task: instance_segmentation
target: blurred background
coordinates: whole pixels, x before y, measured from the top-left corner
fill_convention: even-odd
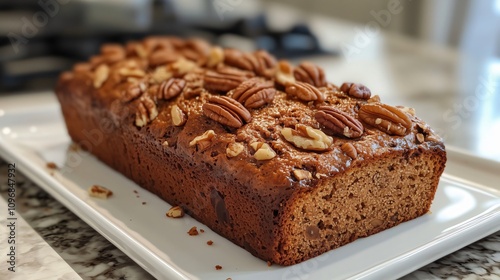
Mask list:
[[[445,139],[446,143],[495,160],[500,160],[500,148],[497,144],[500,134],[500,0],[420,0],[336,0],[284,0],[264,1],[220,0],[1,0],[0,5],[0,93],[8,94],[52,89],[59,73],[70,68],[73,63],[88,59],[105,42],[124,42],[155,34],[167,34],[185,37],[201,37],[215,44],[247,50],[265,49],[278,57],[291,59],[294,63],[309,59],[323,67],[329,80],[338,85],[345,81],[361,82],[366,85],[386,103],[408,105],[416,108],[417,114],[431,124]]]

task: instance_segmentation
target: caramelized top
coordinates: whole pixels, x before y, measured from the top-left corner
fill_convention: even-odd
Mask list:
[[[124,47],[117,45],[104,45],[99,54],[86,63],[77,64],[72,72],[62,74],[60,83],[83,83],[92,89],[89,94],[113,114],[113,118],[124,131],[129,129],[140,130],[152,137],[168,151],[199,156],[203,161],[219,166],[212,171],[236,175],[263,187],[288,188],[293,185],[312,186],[323,177],[332,176],[353,165],[394,150],[444,148],[441,140],[428,125],[416,117],[413,109],[400,106],[395,107],[385,104],[364,85],[345,82],[340,88],[325,81],[323,69],[306,61],[295,68],[285,61],[278,61],[264,50],[248,53],[212,46],[201,40],[184,40],[173,37],[151,37],[139,42],[130,42]]]

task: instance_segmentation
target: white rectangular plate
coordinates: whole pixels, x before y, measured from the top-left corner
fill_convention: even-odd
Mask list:
[[[286,267],[274,265],[270,267],[241,248],[226,240],[191,218],[171,219],[164,216],[170,205],[140,187],[86,153],[67,150],[70,143],[57,102],[51,93],[0,98],[0,155],[15,164],[18,168],[153,275],[160,279],[291,279],[380,278],[387,279],[401,276],[500,229],[500,176],[496,171],[500,170],[500,164],[476,158],[448,149],[449,161],[430,212],[421,217],[380,233],[357,241],[297,265]],[[99,200],[88,196],[86,189],[95,183],[110,188],[114,193],[109,200]],[[205,233],[190,237],[186,232],[193,226],[204,229]],[[46,162],[55,162],[61,169],[54,172],[46,167]],[[206,246],[207,240],[213,240],[214,246]],[[214,265],[221,265],[224,269],[216,271]]]

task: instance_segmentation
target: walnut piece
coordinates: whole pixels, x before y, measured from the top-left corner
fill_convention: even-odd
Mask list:
[[[244,149],[244,145],[240,143],[236,142],[232,142],[234,143],[230,143],[226,149],[226,155],[231,158],[234,157],[238,156]]]
[[[195,62],[188,60],[184,58],[179,58],[176,62],[169,65],[169,70],[171,70],[177,76],[182,76],[188,73],[193,71],[196,67],[197,69],[197,65]]]
[[[92,185],[88,190],[88,192],[91,197],[95,197],[103,199],[106,199],[110,197],[113,193],[112,191],[102,186],[98,185]]]
[[[321,131],[305,125],[299,124],[295,125],[295,130],[291,128],[282,128],[281,133],[287,141],[291,143],[298,148],[315,151],[324,151],[328,150],[333,142],[333,138],[327,135]]]
[[[166,216],[172,218],[180,218],[184,216],[184,211],[182,207],[178,206],[173,206],[166,212]]]
[[[254,142],[249,145],[255,150],[254,158],[258,160],[269,160],[275,157],[276,155],[275,151],[266,143],[262,142]]]
[[[155,84],[159,84],[169,79],[173,76],[172,72],[168,71],[166,66],[160,66],[160,67],[156,67],[151,76],[150,82]]]
[[[175,126],[180,126],[184,125],[187,120],[187,118],[185,114],[177,105],[173,105],[171,109],[171,114],[172,122],[174,125]]]
[[[200,144],[204,142],[210,142],[215,135],[215,132],[212,130],[207,130],[201,135],[194,138],[189,144],[189,146],[194,146],[198,144]]]
[[[418,133],[415,135],[417,142],[418,143],[423,143],[425,141],[425,137],[422,133]]]
[[[409,133],[412,125],[412,123],[408,115],[401,110],[395,107],[386,104],[378,103],[368,103],[361,106],[358,113],[360,119],[364,122],[374,127],[391,135],[396,135],[403,136]]]
[[[144,70],[136,68],[122,68],[117,72],[121,75],[125,77],[133,77],[140,78],[145,76],[146,74],[144,71]]]
[[[298,180],[300,181],[303,180],[308,180],[312,179],[312,175],[309,171],[300,169],[295,169],[293,172],[294,177]]]
[[[102,64],[98,66],[95,71],[94,76],[93,84],[94,88],[100,88],[107,79],[108,79],[110,70],[107,64]]]
[[[191,236],[195,236],[199,234],[196,226],[193,226],[192,229],[191,227],[187,233]]]
[[[211,68],[212,68],[223,62],[224,62],[224,52],[222,48],[220,47],[214,47],[212,48],[211,49],[208,57],[207,66]]]

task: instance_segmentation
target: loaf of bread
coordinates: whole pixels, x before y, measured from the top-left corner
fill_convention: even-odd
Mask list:
[[[216,232],[263,260],[282,265],[296,264],[363,237],[371,235],[428,213],[446,162],[446,152],[442,141],[428,125],[416,117],[413,108],[386,105],[364,85],[347,82],[338,87],[326,81],[322,68],[308,62],[293,66],[286,61],[278,61],[265,51],[245,52],[213,46],[201,40],[169,37],[151,37],[139,42],[130,42],[125,46],[104,44],[100,54],[62,74],[56,89],[68,131],[72,140],[107,164],[172,205],[180,206],[190,215]]]

